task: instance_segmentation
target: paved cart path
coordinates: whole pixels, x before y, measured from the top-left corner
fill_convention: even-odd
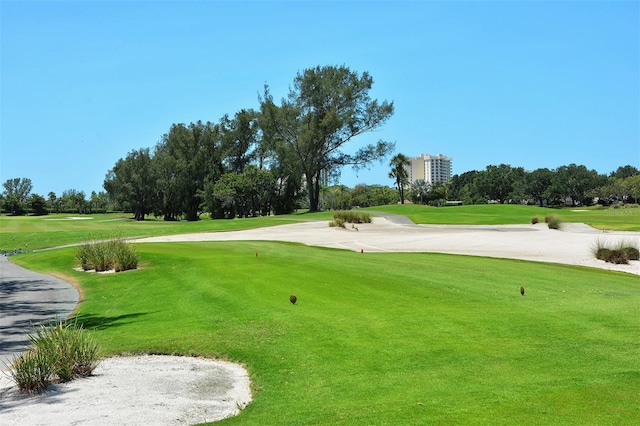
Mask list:
[[[30,330],[32,324],[36,324],[56,319],[64,319],[68,317],[79,301],[79,294],[76,288],[67,282],[49,275],[39,274],[21,267],[12,263],[4,256],[0,256],[0,370],[5,370],[5,364],[10,362],[16,354],[23,352],[28,345],[29,341],[25,331]]]

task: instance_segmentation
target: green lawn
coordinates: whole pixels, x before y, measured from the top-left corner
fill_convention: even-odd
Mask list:
[[[591,269],[518,261],[435,254],[403,253],[360,253],[273,242],[221,242],[207,243],[140,244],[141,269],[120,274],[96,275],[72,271],[74,248],[38,252],[13,257],[16,263],[43,272],[65,274],[83,287],[86,296],[76,315],[95,334],[105,355],[127,352],[185,354],[224,358],[245,364],[253,380],[254,401],[237,417],[226,420],[222,424],[289,425],[541,424],[556,425],[595,424],[628,425],[640,423],[640,281],[637,276]],[[292,292],[299,297],[295,307],[288,302]],[[527,289],[524,298],[518,293],[521,284]]]
[[[547,215],[557,215],[564,221],[586,223],[599,229],[614,230],[640,231],[640,208],[565,208],[561,209],[543,208],[534,206],[493,204],[439,207],[434,207],[419,205],[408,204],[404,205],[395,205],[379,206],[363,209],[366,210],[384,212],[407,216],[416,224],[452,224],[475,225],[510,224],[522,224],[531,223],[532,217],[538,217],[541,223]]]
[[[78,243],[90,239],[104,239],[116,236],[127,237],[140,237],[189,233],[228,231],[278,225],[309,220],[330,219],[331,213],[317,213],[313,214],[300,214],[264,217],[228,220],[215,220],[205,219],[195,222],[167,222],[157,219],[150,219],[143,221],[135,221],[130,214],[105,214],[87,215],[55,214],[43,216],[24,216],[18,217],[0,216],[0,250],[12,251],[19,248],[26,251]]]

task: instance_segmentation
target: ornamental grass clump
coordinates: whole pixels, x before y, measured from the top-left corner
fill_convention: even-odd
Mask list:
[[[344,219],[340,218],[333,218],[335,219],[329,222],[329,227],[337,227],[346,228]]]
[[[32,394],[41,392],[50,384],[70,381],[74,379],[91,375],[99,363],[97,345],[91,336],[86,333],[84,329],[75,322],[55,322],[33,326],[33,331],[27,335],[31,343],[29,348],[24,354],[17,356],[9,366],[10,376],[16,384],[21,392]]]
[[[549,229],[555,229],[557,230],[561,228],[562,220],[557,216],[553,215],[549,215],[545,217],[545,223],[548,225]]]
[[[340,219],[344,222],[349,223],[357,223],[355,224],[364,223],[371,223],[372,219],[370,213],[348,210],[350,211],[339,211],[335,212],[333,217],[335,221],[336,220]]]
[[[630,260],[640,260],[640,252],[637,247],[637,245],[629,241],[619,241],[614,247],[610,246],[606,246],[604,242],[598,240],[592,248],[592,253],[597,259],[616,264],[628,264]]]
[[[94,270],[98,272],[102,272],[112,270],[118,272],[132,269],[136,269],[139,261],[139,256],[131,244],[126,242],[124,238],[118,237],[105,241],[88,241],[79,247],[76,256],[83,270]]]

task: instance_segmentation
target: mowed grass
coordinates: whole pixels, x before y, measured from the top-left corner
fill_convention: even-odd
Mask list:
[[[206,218],[196,222],[167,222],[160,219],[149,219],[142,221],[135,221],[130,214],[121,214],[114,213],[89,215],[55,214],[43,216],[29,216],[13,217],[4,215],[0,216],[0,250],[12,251],[18,249],[26,251],[80,243],[89,239],[96,240],[118,237],[127,238],[190,233],[231,231],[286,224],[309,220],[330,219],[330,213],[300,214],[226,220],[213,220]]]
[[[612,230],[640,231],[640,207],[618,208],[564,208],[560,209],[521,205],[495,204],[437,207],[408,204],[403,205],[392,205],[371,207],[362,210],[385,212],[409,217],[416,224],[484,225],[507,224],[530,224],[533,217],[538,217],[540,222],[544,222],[545,216],[557,216],[566,222],[575,222],[588,224],[599,229]]]
[[[138,244],[142,269],[119,274],[97,275],[72,271],[75,250],[70,248],[15,256],[16,263],[43,272],[63,274],[81,285],[85,296],[76,317],[94,333],[105,355],[141,352],[219,357],[242,363],[250,370],[255,400],[238,416],[221,424],[281,425],[494,424],[638,424],[640,420],[640,280],[634,275],[590,269],[519,261],[435,254],[405,253],[360,253],[273,242],[219,242],[205,243]],[[296,306],[289,302],[290,293],[299,297]],[[521,285],[527,290],[524,297],[518,292]]]

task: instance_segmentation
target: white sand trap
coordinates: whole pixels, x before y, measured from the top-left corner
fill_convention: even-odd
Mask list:
[[[117,425],[185,425],[215,421],[238,414],[251,400],[249,377],[245,369],[233,363],[188,357],[142,355],[110,358],[103,361],[90,377],[52,386],[45,393],[32,397],[19,393],[6,376],[0,379],[0,425],[74,425],[108,426]]]

